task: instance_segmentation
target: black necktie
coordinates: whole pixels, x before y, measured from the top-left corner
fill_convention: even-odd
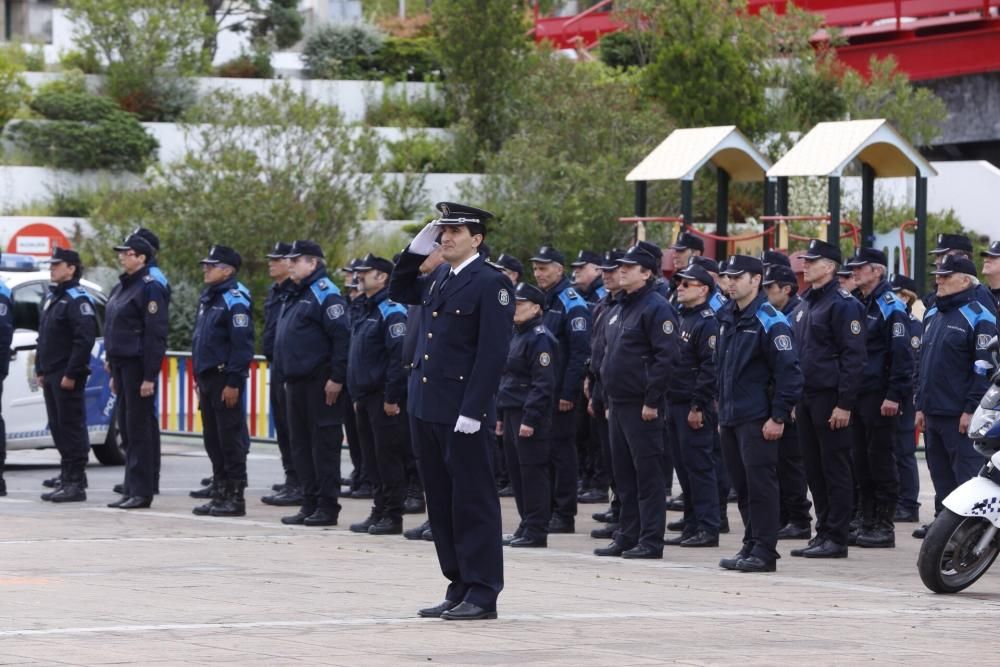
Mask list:
[[[449,271],[442,281],[441,285],[439,289],[439,293],[443,293],[446,286],[451,279],[455,275],[454,271]]]

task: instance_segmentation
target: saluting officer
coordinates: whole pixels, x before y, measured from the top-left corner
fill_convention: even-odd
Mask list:
[[[112,376],[112,387],[116,394],[127,443],[125,479],[121,498],[107,506],[122,509],[148,508],[156,489],[159,454],[159,429],[155,415],[155,396],[156,382],[166,350],[168,323],[169,293],[165,287],[150,274],[148,263],[156,254],[151,244],[140,235],[130,235],[122,244],[115,246],[123,272],[111,293],[105,309],[105,352]]]
[[[417,612],[423,617],[438,617],[450,620],[472,620],[496,618],[496,600],[503,587],[503,572],[499,499],[495,490],[490,435],[494,421],[482,426],[495,407],[495,396],[511,338],[514,304],[509,279],[485,260],[479,249],[485,237],[490,213],[474,207],[442,201],[436,205],[441,217],[427,224],[403,252],[390,280],[390,297],[399,302],[422,306],[418,321],[408,323],[418,329],[408,392],[412,439],[425,487],[428,513],[441,571],[450,582],[443,603]],[[434,250],[439,236],[445,264],[422,276],[420,267]]]
[[[866,357],[864,313],[861,303],[839,285],[834,276],[842,260],[840,247],[820,240],[812,240],[805,255],[804,278],[811,288],[805,295],[793,323],[804,382],[803,397],[796,409],[800,442],[817,517],[816,534],[807,548],[791,550],[791,555],[813,558],[844,558],[848,552],[848,535],[853,503],[851,415],[861,390]]]
[[[802,375],[795,352],[791,330],[783,314],[771,305],[761,290],[763,263],[757,258],[737,255],[730,258],[725,273],[731,277],[729,292],[733,306],[722,312],[717,352],[719,411],[723,452],[737,493],[739,507],[745,528],[742,548],[734,558],[720,560],[720,567],[747,572],[774,572],[778,555],[776,548],[779,528],[778,443],[801,391]]]
[[[967,435],[972,415],[989,385],[988,376],[975,373],[974,364],[980,360],[992,363],[988,349],[989,342],[997,333],[996,317],[976,299],[976,266],[966,257],[947,256],[934,273],[937,287],[935,305],[925,313],[918,383],[916,394],[916,428],[924,431],[927,461],[935,491],[935,515],[941,511],[943,499],[958,486],[977,474],[983,462]],[[925,527],[913,533],[915,537],[924,537]]]
[[[983,258],[983,276],[989,287],[992,295],[994,299],[997,310],[1000,311],[1000,241],[993,241],[990,245],[988,249],[980,253]]]
[[[266,256],[269,275],[273,281],[264,303],[264,325],[262,335],[262,351],[269,364],[269,394],[270,412],[284,472],[284,482],[276,485],[276,494],[265,496],[260,500],[266,504],[280,506],[297,506],[302,504],[303,498],[291,451],[284,381],[274,363],[277,324],[280,313],[294,284],[289,275],[289,263],[286,255],[291,251],[291,244],[278,241]]]
[[[34,371],[43,390],[50,431],[61,458],[61,483],[55,491],[42,494],[41,499],[59,503],[86,500],[86,469],[90,448],[85,412],[85,388],[90,371],[90,358],[98,331],[93,299],[80,285],[83,267],[79,254],[75,251],[56,247],[50,262],[50,277],[53,284],[43,306],[40,320]]]
[[[222,245],[212,245],[207,257],[200,261],[206,286],[201,293],[192,344],[192,356],[203,423],[203,436],[206,452],[212,464],[214,494],[209,502],[192,510],[195,515],[242,516],[246,514],[244,493],[247,485],[246,459],[250,444],[243,398],[250,365],[254,355],[254,333],[251,304],[246,288],[238,284],[236,275],[241,265],[241,257],[234,249]]]
[[[0,280],[0,396],[2,396],[2,388],[3,382],[8,375],[10,358],[10,352],[14,329],[13,312],[11,298],[11,292],[3,280]],[[2,414],[0,414],[0,497],[7,494],[4,472],[6,457],[6,428]]]
[[[793,416],[785,422],[778,450],[778,477],[780,500],[780,523],[782,527],[778,532],[778,539],[811,539],[811,511],[812,503],[808,500],[806,476],[798,435],[797,423]],[[779,261],[767,265],[762,283],[770,304],[784,315],[791,322],[802,302],[797,293],[798,285],[796,276],[788,264]],[[768,259],[768,254],[776,251],[766,251],[763,256]],[[774,253],[779,255],[787,260],[784,254]]]
[[[662,253],[655,244],[640,241],[620,259],[619,280],[623,294],[608,316],[606,328],[606,351],[601,367],[601,377],[607,401],[614,474],[621,505],[619,527],[611,544],[604,548],[595,549],[595,555],[650,559],[662,558],[665,517],[665,484],[660,464],[663,448],[663,416],[667,384],[676,353],[677,317],[673,308],[654,288],[655,276],[660,272]]]
[[[590,333],[591,313],[587,303],[571,285],[564,274],[565,256],[555,248],[544,246],[531,259],[536,283],[546,294],[545,326],[556,336],[559,343],[558,366],[556,370],[556,404],[552,422],[550,456],[553,479],[553,513],[548,533],[571,533],[575,531],[575,518],[577,511],[578,456],[576,446],[575,406],[582,399],[582,386],[590,351]]]
[[[913,386],[910,394],[901,400],[900,413],[897,421],[896,444],[896,459],[899,478],[899,499],[894,522],[919,523],[919,472],[916,456],[915,411],[914,394],[919,374],[919,364],[923,324],[920,318],[915,315],[913,307],[918,300],[916,283],[913,279],[901,274],[895,274],[890,282],[893,291],[897,298],[905,304],[908,320],[908,328],[909,350],[914,362]]]
[[[530,284],[520,282],[515,291],[514,331],[497,396],[498,422],[497,431],[504,437],[504,447],[518,512],[521,520],[514,534],[504,537],[504,544],[513,547],[546,547],[548,528],[552,508],[548,466],[549,455],[548,451],[558,344],[553,334],[546,329],[543,323],[544,292]]]
[[[863,525],[855,538],[857,545],[863,547],[895,547],[894,520],[899,494],[899,482],[895,456],[896,423],[903,401],[912,394],[913,359],[910,351],[908,318],[905,307],[894,295],[887,279],[887,257],[883,251],[873,248],[859,248],[846,265],[852,269],[866,312],[866,360],[863,382],[852,421],[854,447],[853,458]]]
[[[401,359],[401,352],[407,329],[407,315],[405,307],[389,299],[387,283],[393,268],[393,262],[369,253],[356,267],[360,286],[365,296],[363,313],[353,323],[347,376],[350,393],[354,404],[363,459],[366,463],[374,489],[374,504],[368,519],[350,526],[350,531],[375,535],[402,534],[402,518],[407,489],[405,465],[407,445],[404,404],[407,378]]]
[[[275,362],[285,382],[292,454],[303,490],[303,504],[296,514],[282,518],[282,523],[315,526],[336,525],[339,514],[340,461],[346,400],[341,396],[346,377],[350,334],[346,303],[337,287],[328,276],[321,247],[311,240],[296,240],[287,256],[290,261],[290,276],[294,284],[279,317],[275,345]]]

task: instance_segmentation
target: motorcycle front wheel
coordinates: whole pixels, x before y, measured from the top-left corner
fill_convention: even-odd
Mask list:
[[[957,593],[977,581],[990,567],[1000,551],[995,537],[978,556],[973,551],[985,532],[992,524],[986,518],[961,516],[945,508],[934,520],[929,528],[920,550],[917,565],[920,576],[925,586],[935,593]]]

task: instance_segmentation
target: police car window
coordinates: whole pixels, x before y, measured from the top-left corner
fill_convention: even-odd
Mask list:
[[[15,328],[37,331],[39,326],[40,310],[46,291],[46,283],[36,282],[19,286],[13,289],[12,296],[14,311],[14,320]]]

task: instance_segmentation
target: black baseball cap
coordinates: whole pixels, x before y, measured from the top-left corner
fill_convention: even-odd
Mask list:
[[[120,244],[113,247],[114,250],[120,252],[131,250],[139,254],[142,254],[149,258],[155,257],[155,248],[144,238],[135,234],[131,234]]]
[[[131,235],[136,235],[141,237],[144,239],[158,252],[160,248],[160,241],[158,236],[153,232],[147,228],[141,226],[134,229],[131,233]]]
[[[624,252],[616,248],[607,251],[604,253],[602,261],[599,268],[603,271],[615,271],[619,266],[617,260],[624,256]]]
[[[724,275],[733,276],[738,276],[748,272],[760,275],[763,275],[764,270],[763,263],[759,258],[746,255],[732,255],[729,259],[723,273]]]
[[[841,266],[835,273],[836,276],[843,278],[853,278],[853,270],[850,268],[845,266]]]
[[[392,273],[394,265],[390,260],[369,253],[363,259],[359,260],[357,265],[353,268],[357,272],[363,272],[371,270],[376,270],[388,274]]]
[[[775,283],[782,285],[798,285],[797,277],[791,267],[779,264],[775,264],[767,267],[762,281],[762,285],[767,285]]]
[[[662,267],[662,252],[658,245],[645,241],[639,241],[636,245],[632,246],[622,257],[617,260],[617,264],[622,264],[639,265],[658,273]]]
[[[559,264],[565,266],[565,255],[555,248],[548,246],[542,246],[536,254],[536,255],[530,258],[532,262],[545,263],[550,263],[554,262]]]
[[[896,292],[902,290],[906,290],[917,294],[917,285],[914,279],[901,274],[896,274],[892,276],[890,283],[891,289]]]
[[[697,265],[703,268],[710,273],[718,274],[720,269],[717,261],[709,257],[698,255],[693,255],[689,261],[689,265]]]
[[[874,248],[857,248],[854,254],[849,258],[845,264],[846,267],[853,268],[863,266],[869,264],[876,264],[887,267],[888,261],[885,253],[881,250]]]
[[[286,257],[291,250],[291,244],[278,241],[280,242],[276,242],[271,252],[270,252],[265,256],[269,259],[281,259]]]
[[[682,231],[678,236],[674,244],[670,248],[674,250],[679,250],[681,251],[689,249],[695,250],[704,251],[704,243],[702,239],[689,231]]]
[[[516,272],[520,275],[524,275],[524,265],[516,258],[503,252],[497,259],[495,263],[508,271]]]
[[[807,251],[801,256],[805,260],[810,261],[822,258],[829,259],[839,264],[842,264],[842,255],[839,246],[817,239],[812,239],[809,244]]]
[[[523,300],[530,301],[544,307],[545,301],[545,293],[538,287],[529,283],[521,282],[515,287],[515,300]]]
[[[79,253],[71,249],[63,248],[56,246],[50,259],[50,264],[62,263],[64,262],[73,265],[79,266],[81,263],[81,259]]]
[[[959,250],[972,254],[973,250],[972,242],[967,236],[960,234],[950,234],[944,233],[937,236],[937,247],[929,252],[929,254],[943,254],[953,250]]]
[[[293,258],[305,255],[308,256],[313,256],[321,259],[325,258],[322,248],[315,242],[308,240],[296,240],[293,243],[286,257]]]
[[[208,256],[199,261],[200,264],[226,264],[238,269],[241,267],[241,256],[233,249],[229,247],[221,245],[213,245],[210,249]]]
[[[582,250],[578,254],[576,260],[569,265],[576,268],[581,267],[588,263],[600,266],[602,262],[602,257],[594,251]]]
[[[710,290],[715,288],[715,281],[707,269],[700,265],[695,263],[691,263],[676,275],[682,278],[696,281],[708,286]]]
[[[931,272],[934,275],[950,275],[954,273],[961,273],[973,276],[977,275],[975,264],[968,258],[952,255],[948,255],[942,262],[939,268]]]
[[[767,268],[774,265],[781,265],[791,268],[791,263],[789,257],[785,254],[776,250],[764,250],[761,256],[761,259],[766,269]]]
[[[990,245],[987,250],[981,252],[980,255],[982,257],[1000,257],[1000,241],[993,241]]]

